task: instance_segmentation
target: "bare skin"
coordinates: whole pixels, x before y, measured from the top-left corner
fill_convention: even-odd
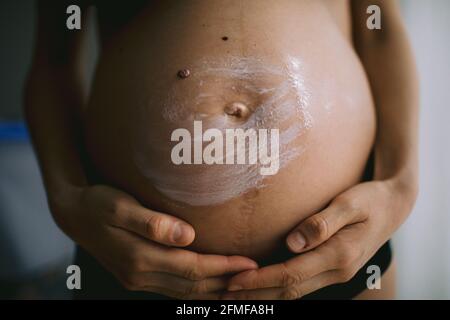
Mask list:
[[[84,61],[83,33],[62,33],[60,25],[65,19],[58,19],[66,7],[64,1],[56,1],[48,7],[40,6],[37,46],[27,85],[25,109],[28,123],[39,159],[47,192],[50,207],[55,220],[63,231],[100,261],[129,290],[147,290],[178,298],[211,299],[221,297],[217,292],[226,288],[228,274],[257,267],[254,261],[244,257],[232,257],[198,254],[192,251],[176,249],[192,242],[195,236],[193,228],[183,221],[171,216],[145,208],[130,195],[108,186],[90,184],[82,161],[83,147],[81,140],[82,126],[81,115],[85,99],[82,68]]]
[[[375,133],[375,112],[367,79],[351,44],[351,35],[344,26],[338,27],[327,6],[318,1],[275,1],[262,6],[257,1],[216,1],[164,2],[146,8],[114,38],[107,43],[108,50],[100,57],[90,100],[85,112],[87,148],[96,168],[108,183],[133,195],[147,207],[176,216],[188,222],[196,231],[196,237],[190,248],[198,252],[232,255],[243,255],[257,260],[266,258],[283,245],[285,236],[295,225],[322,209],[337,195],[359,182],[373,144]],[[175,143],[170,141],[172,131],[177,128],[190,128],[192,121],[185,121],[185,114],[198,116],[206,127],[229,129],[245,122],[282,88],[281,82],[289,81],[288,71],[280,75],[262,71],[248,79],[233,74],[220,77],[207,72],[211,62],[236,74],[230,59],[248,59],[250,69],[253,65],[253,58],[264,65],[283,70],[293,56],[301,62],[305,70],[298,73],[308,87],[304,94],[309,96],[308,112],[313,124],[288,147],[304,147],[303,153],[274,175],[265,179],[266,188],[252,188],[228,201],[211,205],[192,205],[177,201],[155,188],[155,180],[146,175],[147,170],[164,172],[166,180],[175,171],[180,184],[189,174],[220,174],[225,170],[238,170],[228,164],[216,169],[208,165],[194,165],[179,169],[170,158]],[[186,112],[179,120],[164,119],[166,103],[169,108]],[[279,121],[267,116],[264,128],[285,128],[287,121]],[[188,78],[181,80],[174,76],[178,71],[178,66],[187,66],[191,74]],[[214,183],[202,178],[196,185],[199,192],[210,190]],[[229,122],[229,109],[234,106],[248,111],[233,115],[237,121]],[[269,94],[258,94],[246,89],[249,85],[274,91]],[[296,101],[292,92],[282,99]],[[237,187],[239,180],[230,182],[228,188]],[[236,25],[235,16],[243,15],[241,23]],[[217,35],[226,34],[230,39],[225,42]],[[142,159],[140,167],[135,160],[136,153]],[[143,45],[148,37],[152,39],[151,46]],[[273,26],[261,32],[262,24]],[[306,121],[302,117],[294,118],[296,122]],[[227,122],[222,125],[215,124],[223,119]],[[198,105],[197,99],[206,95]],[[196,73],[207,73],[196,78]],[[130,81],[131,76],[140,82]],[[290,29],[300,30],[291,34]],[[156,86],[152,79],[159,79]],[[303,43],[310,43],[306,49]]]
[[[226,297],[231,298],[259,299],[279,297],[291,299],[332,283],[338,283],[348,281],[375,250],[390,237],[408,216],[417,196],[418,162],[417,152],[418,116],[418,87],[416,71],[411,51],[401,19],[398,4],[393,1],[352,1],[354,25],[365,24],[364,13],[368,5],[377,4],[383,9],[383,29],[377,33],[372,33],[365,28],[355,29],[355,45],[368,74],[375,100],[377,113],[377,135],[375,145],[375,178],[373,182],[356,185],[340,195],[324,210],[314,215],[300,224],[287,238],[287,244],[293,252],[307,252],[285,263],[260,269],[254,272],[244,272],[231,280],[230,290],[233,286],[244,289]],[[390,298],[392,290],[388,290],[385,296],[374,291],[364,292],[364,298]],[[387,284],[391,289],[396,285],[392,276],[387,276]],[[295,231],[300,231],[303,240],[296,242]],[[394,61],[391,56],[402,56],[401,61]]]
[[[52,211],[61,228],[95,257],[129,289],[156,292],[178,298],[209,298],[294,299],[327,285],[349,280],[405,219],[415,199],[417,182],[417,91],[413,65],[396,6],[377,0],[386,14],[384,29],[375,36],[363,28],[355,29],[355,47],[368,74],[375,101],[374,109],[366,80],[356,57],[352,55],[350,6],[347,1],[315,3],[286,1],[271,8],[271,13],[295,12],[301,7],[328,18],[323,20],[340,40],[335,47],[342,69],[332,63],[334,56],[306,54],[298,48],[303,41],[291,39],[282,30],[293,26],[297,18],[277,20],[277,14],[271,15],[275,27],[266,38],[254,33],[234,44],[241,34],[231,28],[226,41],[222,40],[222,33],[212,27],[188,44],[194,50],[169,53],[163,46],[171,47],[156,37],[159,31],[176,30],[176,24],[169,29],[156,19],[150,20],[148,32],[154,34],[160,51],[144,52],[140,48],[145,11],[119,35],[109,32],[97,75],[87,126],[91,153],[106,183],[124,190],[128,193],[104,186],[91,186],[80,158],[84,148],[80,138],[84,98],[79,68],[83,60],[82,33],[68,36],[54,33],[54,13],[42,9],[38,46],[28,84],[26,113],[40,161]],[[114,48],[155,55],[158,65],[189,65],[208,43],[217,39],[231,51],[247,46],[248,54],[259,54],[258,50],[265,52],[266,59],[272,63],[285,51],[302,56],[313,68],[313,76],[331,72],[337,80],[340,95],[347,89],[362,111],[349,117],[349,105],[341,102],[331,124],[320,108],[324,101],[317,100],[311,111],[317,125],[304,137],[311,146],[308,157],[291,165],[274,178],[264,191],[216,207],[204,208],[189,207],[182,210],[156,192],[131,163],[125,134],[113,137],[113,146],[101,138],[105,135],[112,137],[114,124],[128,126],[122,110],[124,100],[129,108],[136,96],[132,88],[115,97],[111,86],[127,87],[125,82],[113,82],[132,75],[141,79],[142,62],[120,70],[121,53]],[[287,237],[288,248],[300,255],[285,263],[250,271],[258,266],[250,259],[239,255],[262,258],[281,245],[290,230],[300,231],[304,239],[299,247],[298,236]],[[376,109],[378,125],[375,143],[376,159],[375,182],[357,184],[374,139],[375,120],[372,112]],[[231,224],[240,217],[242,204],[252,202],[252,214],[241,231]],[[352,5],[353,25],[365,25],[365,0]],[[265,11],[249,10],[244,30],[254,30]],[[379,68],[380,62],[390,63],[389,55],[400,55],[407,58],[395,62],[388,68]],[[299,181],[316,181],[324,184],[319,187],[303,186],[300,196],[297,190]],[[326,48],[326,37],[318,28],[311,36]],[[117,77],[112,83],[101,79],[109,77],[105,71],[115,65]],[[156,68],[150,74],[163,82],[171,76]],[[109,123],[96,121],[105,112],[101,106],[108,106]],[[185,8],[184,15],[197,14],[209,19],[199,6],[195,12]],[[338,155],[339,161],[318,163],[320,159]],[[172,247],[188,245],[196,238],[190,248],[206,254]],[[270,204],[276,202],[279,215],[275,220]],[[233,241],[237,235],[247,235],[241,243]],[[177,8],[169,6],[164,12],[177,13]],[[318,17],[312,14],[309,29],[314,30],[313,20]],[[89,128],[89,122],[100,124],[95,130]],[[326,141],[335,147],[328,149],[321,147]],[[114,152],[115,158],[105,159],[107,152]],[[223,48],[218,45],[216,55],[223,54]],[[66,46],[48,46],[52,43],[66,43]],[[237,275],[228,282],[228,275],[241,272]],[[256,48],[251,47],[249,38],[257,43]],[[195,31],[196,23],[190,23],[191,31]],[[212,228],[218,221],[222,229]],[[350,87],[360,86],[355,94]],[[273,191],[281,188],[282,192],[274,195]],[[228,11],[233,17],[233,4]],[[402,83],[398,89],[392,83]],[[223,295],[226,288],[233,291]],[[305,41],[311,35],[304,33]],[[179,42],[181,48],[187,43]]]

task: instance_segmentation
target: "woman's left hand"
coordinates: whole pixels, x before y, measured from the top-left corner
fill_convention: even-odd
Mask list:
[[[272,265],[255,270],[241,272],[231,279],[228,288],[228,292],[223,295],[223,299],[296,299],[322,288],[330,285],[349,281],[357,272],[391,236],[400,225],[412,209],[416,196],[415,192],[410,192],[405,184],[398,183],[394,179],[383,181],[374,181],[359,184],[336,197],[327,208],[303,221],[300,225],[291,232],[287,238],[287,244],[291,251],[300,254],[284,263]]]

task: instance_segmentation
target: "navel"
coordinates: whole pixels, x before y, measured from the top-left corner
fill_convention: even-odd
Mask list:
[[[250,114],[250,110],[246,104],[239,102],[233,102],[225,106],[224,111],[227,115],[235,117],[239,119],[243,119],[247,118]]]

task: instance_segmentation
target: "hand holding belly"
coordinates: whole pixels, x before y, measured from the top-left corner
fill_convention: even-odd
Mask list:
[[[82,189],[64,201],[62,206],[52,210],[69,212],[73,222],[67,224],[65,230],[107,269],[129,290],[148,291],[176,298],[197,299],[216,299],[220,296],[217,292],[226,288],[228,278],[227,274],[239,272],[257,267],[256,263],[245,257],[234,256],[204,255],[173,247],[174,246],[186,246],[194,240],[194,231],[191,226],[177,218],[144,208],[132,197],[118,190],[105,186],[94,186]]]
[[[283,263],[268,266],[257,270],[245,271],[235,276],[230,280],[229,287],[230,292],[224,295],[223,299],[296,299],[332,284],[343,283],[351,280],[356,273],[390,237],[402,222],[400,217],[405,217],[410,211],[415,198],[401,182],[393,180],[367,182],[358,185],[341,194],[324,210],[307,219],[291,232],[287,239],[287,244],[291,251],[300,255]]]

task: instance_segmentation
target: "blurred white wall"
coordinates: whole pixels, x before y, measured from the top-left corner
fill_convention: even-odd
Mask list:
[[[446,0],[425,1],[421,0],[403,0],[401,4],[411,41],[414,48],[421,80],[420,151],[420,194],[415,208],[411,216],[398,232],[395,239],[395,252],[398,262],[399,286],[398,297],[402,299],[450,299],[450,125],[449,121],[450,117],[450,1]]]

